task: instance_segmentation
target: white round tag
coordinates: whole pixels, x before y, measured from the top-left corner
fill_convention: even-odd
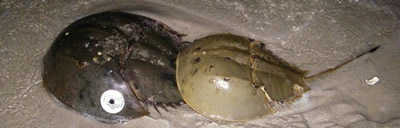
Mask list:
[[[108,90],[104,92],[101,97],[100,100],[101,105],[104,110],[109,113],[114,114],[119,112],[123,109],[124,105],[125,104],[123,95],[119,92],[115,90]]]

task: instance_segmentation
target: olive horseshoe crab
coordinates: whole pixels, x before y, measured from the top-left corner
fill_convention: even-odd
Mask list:
[[[44,86],[57,100],[82,114],[90,116],[102,122],[115,123],[128,120],[148,114],[147,105],[158,106],[164,107],[168,105],[178,104],[182,100],[178,91],[175,80],[175,63],[176,57],[180,49],[181,35],[168,27],[164,24],[146,17],[117,11],[99,13],[85,17],[71,24],[60,33],[45,56],[43,62],[44,69],[43,74]]]
[[[246,121],[258,118],[275,112],[280,109],[281,104],[291,103],[303,95],[301,94],[311,89],[305,83],[305,72],[287,63],[264,48],[265,44],[246,37],[225,33],[221,34],[212,35],[196,40],[189,46],[179,53],[177,60],[177,66],[176,77],[179,91],[183,99],[192,109],[205,116],[215,120],[234,121]]]
[[[273,108],[276,102],[284,102],[293,100],[300,95],[309,88],[304,84],[304,72],[293,67],[286,63],[269,52],[263,50],[264,44],[261,42],[252,40],[248,38],[229,34],[216,34],[194,41],[192,45],[184,50],[178,55],[177,66],[177,79],[179,91],[187,104],[200,113],[213,119],[222,120],[250,120],[274,112]]]

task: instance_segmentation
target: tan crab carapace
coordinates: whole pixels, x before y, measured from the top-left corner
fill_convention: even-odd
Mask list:
[[[192,45],[188,47],[178,55],[176,76],[179,90],[183,98],[188,105],[198,112],[210,118],[218,120],[237,121],[245,121],[261,117],[275,112],[274,106],[278,103],[292,101],[300,96],[305,91],[309,89],[304,82],[304,72],[292,66],[275,56],[264,48],[265,44],[245,37],[228,34],[218,34],[205,37],[194,41]]]

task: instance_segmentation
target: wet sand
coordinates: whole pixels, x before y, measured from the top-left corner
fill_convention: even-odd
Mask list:
[[[336,127],[400,127],[400,32],[399,27],[400,3],[393,1],[378,2],[357,0],[337,1],[313,1],[307,0],[295,2],[237,0],[232,1],[222,0],[211,2],[206,0],[194,1],[166,0],[167,1],[105,0],[45,1],[47,0],[23,1],[2,0],[0,4],[0,67],[0,124],[4,127],[151,127],[155,128],[178,127]],[[186,105],[180,106],[176,109],[170,108],[168,112],[161,109],[161,115],[153,110],[151,115],[131,120],[122,124],[106,124],[93,120],[65,107],[53,99],[43,86],[41,75],[42,69],[42,58],[57,35],[68,25],[78,19],[90,14],[115,9],[150,17],[165,23],[176,31],[187,34],[184,40],[189,41],[215,33],[228,32],[253,38],[266,43],[266,48],[285,60],[308,72],[309,77],[315,75],[348,61],[353,60],[336,70],[307,80],[307,84],[312,88],[298,101],[285,107],[278,113],[259,119],[243,123],[227,122],[218,122],[208,119],[193,111]],[[365,80],[376,76],[381,80],[374,85],[368,85]],[[355,59],[359,55],[379,45],[379,49]]]

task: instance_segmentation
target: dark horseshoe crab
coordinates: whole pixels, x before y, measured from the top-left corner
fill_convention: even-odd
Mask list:
[[[189,46],[184,49],[178,56],[176,77],[179,90],[184,101],[193,109],[199,113],[211,119],[229,121],[246,121],[262,117],[262,116],[274,113],[281,109],[282,105],[289,104],[301,97],[304,92],[310,89],[305,83],[305,72],[289,64],[265,49],[263,43],[249,38],[230,34],[216,34],[196,40]],[[377,47],[370,52],[375,51]]]
[[[180,49],[181,35],[168,27],[164,24],[143,16],[126,13],[118,11],[106,12],[91,15],[83,18],[71,24],[60,33],[45,56],[43,61],[44,67],[43,78],[45,88],[58,100],[67,106],[81,113],[92,117],[102,122],[111,123],[116,123],[139,117],[148,114],[147,105],[158,106],[164,107],[168,105],[178,104],[182,100],[178,91],[175,80],[175,63],[176,57]]]

